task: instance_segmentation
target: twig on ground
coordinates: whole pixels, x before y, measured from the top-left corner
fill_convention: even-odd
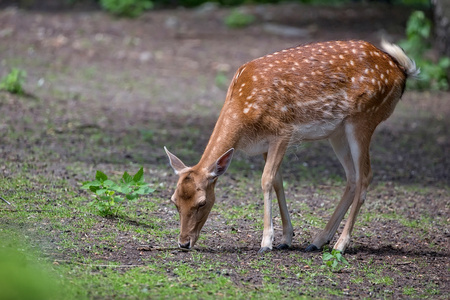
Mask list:
[[[7,203],[9,205],[11,205],[11,203],[7,201],[7,200],[0,196],[0,199]]]

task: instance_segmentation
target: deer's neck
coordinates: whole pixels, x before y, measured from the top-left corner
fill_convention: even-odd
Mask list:
[[[227,113],[226,107],[224,107],[221,113],[215,126],[212,134],[207,145],[203,154],[197,166],[202,167],[208,167],[227,151],[232,148],[236,148],[237,143],[239,142],[241,130],[242,126],[237,122],[233,118],[233,116]]]

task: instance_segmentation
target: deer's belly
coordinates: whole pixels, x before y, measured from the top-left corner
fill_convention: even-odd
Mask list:
[[[307,123],[292,125],[292,128],[290,140],[291,145],[305,141],[310,141],[324,139],[328,138],[342,126],[343,118],[341,119],[325,120],[315,121]],[[268,152],[269,146],[272,142],[278,139],[285,139],[285,136],[269,135],[271,136],[260,137],[253,139],[243,139],[238,143],[237,148],[249,155],[258,155]]]
[[[314,121],[309,123],[297,124],[293,125],[293,134],[291,139],[291,143],[296,143],[296,142],[317,140],[326,139],[330,137],[342,124],[343,119],[338,119]]]
[[[246,141],[242,142],[238,145],[238,149],[239,149],[244,152],[248,155],[252,156],[254,155],[258,155],[269,152],[268,151],[269,145],[269,138],[262,138],[255,141]]]

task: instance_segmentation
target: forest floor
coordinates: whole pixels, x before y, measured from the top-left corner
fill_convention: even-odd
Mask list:
[[[288,152],[282,165],[286,192],[295,234],[292,249],[258,255],[262,233],[263,205],[259,182],[263,165],[262,158],[238,154],[227,173],[218,181],[216,203],[194,251],[184,252],[177,249],[178,215],[170,199],[177,182],[162,146],[167,147],[190,166],[197,162],[207,142],[225,97],[227,86],[237,68],[249,60],[282,49],[310,42],[339,39],[363,39],[378,45],[382,37],[395,42],[403,38],[405,25],[411,9],[399,6],[359,5],[325,7],[286,4],[282,5],[246,6],[241,9],[256,16],[256,23],[242,29],[229,29],[223,22],[231,10],[209,6],[193,10],[180,9],[152,11],[135,20],[118,19],[98,11],[47,12],[6,9],[0,11],[0,77],[6,75],[13,66],[27,71],[24,97],[0,92],[0,195],[13,204],[0,203],[0,236],[19,236],[31,248],[38,249],[56,272],[61,271],[79,290],[68,292],[67,297],[107,298],[180,297],[188,298],[298,296],[316,297],[393,298],[428,297],[445,299],[450,293],[449,269],[450,265],[450,152],[450,93],[406,91],[393,116],[378,127],[372,142],[371,153],[374,178],[345,256],[350,265],[339,270],[326,269],[321,252],[305,253],[304,249],[329,218],[345,186],[344,172],[327,142],[306,143]],[[81,181],[92,180],[97,169],[117,178],[125,171],[134,172],[144,165],[146,179],[156,192],[126,205],[116,218],[102,218],[87,205],[93,198],[81,187]],[[275,203],[274,208],[275,242],[281,238],[281,220]],[[125,281],[112,288],[109,280],[118,275]],[[142,272],[148,275],[136,283]]]

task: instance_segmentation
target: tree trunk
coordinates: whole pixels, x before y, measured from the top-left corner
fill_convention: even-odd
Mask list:
[[[450,57],[450,0],[431,0],[434,23],[434,28],[436,39],[436,45],[442,55]]]

